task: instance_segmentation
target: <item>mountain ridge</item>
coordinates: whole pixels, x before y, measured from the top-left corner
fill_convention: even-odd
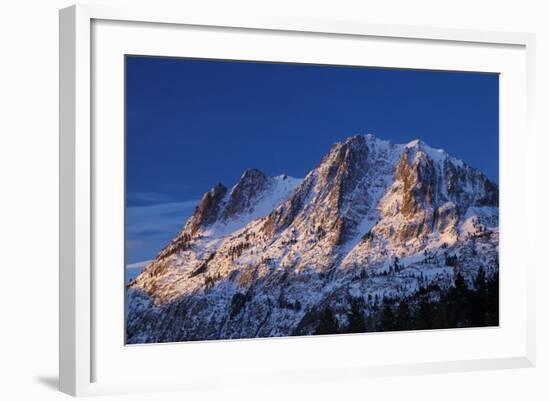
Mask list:
[[[320,162],[303,180],[285,176],[269,177],[257,169],[246,170],[231,190],[219,183],[205,194],[195,212],[181,231],[128,287],[128,313],[127,340],[131,343],[307,334],[314,333],[321,309],[328,308],[334,312],[340,325],[344,325],[353,304],[348,298],[361,298],[361,315],[366,317],[373,312],[368,300],[377,297],[403,298],[429,284],[448,290],[459,272],[471,286],[480,267],[490,276],[498,272],[498,187],[480,172],[442,150],[434,149],[418,139],[405,144],[393,144],[369,134],[352,136],[334,144]],[[157,328],[148,330],[153,319]]]

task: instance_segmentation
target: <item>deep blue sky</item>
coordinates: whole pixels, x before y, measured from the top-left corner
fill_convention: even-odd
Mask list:
[[[255,167],[270,175],[287,174],[301,178],[317,164],[333,143],[353,134],[370,133],[396,143],[404,143],[420,138],[434,148],[442,148],[484,172],[491,180],[498,181],[498,75],[486,74],[306,65],[142,57],[132,56],[126,59],[127,233],[127,259],[129,263],[154,257],[158,250],[181,226],[202,194],[219,181],[231,187],[245,169]]]

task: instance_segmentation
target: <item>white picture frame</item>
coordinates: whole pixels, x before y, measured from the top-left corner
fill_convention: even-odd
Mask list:
[[[102,68],[94,58],[101,40],[93,41],[94,23],[105,21],[109,23],[139,23],[157,26],[160,35],[170,34],[166,29],[181,27],[199,27],[218,30],[216,35],[224,35],[224,30],[272,33],[347,38],[376,38],[391,41],[401,40],[476,48],[486,46],[516,49],[510,57],[517,58],[518,71],[526,75],[514,85],[524,93],[516,103],[525,108],[515,122],[522,131],[513,133],[522,139],[509,135],[501,148],[501,159],[513,164],[500,171],[503,183],[523,182],[521,194],[504,191],[503,204],[526,206],[525,200],[535,194],[535,134],[532,127],[534,104],[534,35],[522,33],[492,32],[407,26],[376,25],[358,21],[334,21],[296,20],[284,18],[245,18],[210,15],[187,15],[183,10],[166,10],[154,8],[114,8],[106,6],[79,5],[60,10],[60,348],[60,390],[74,396],[142,391],[154,391],[244,384],[248,379],[266,383],[346,377],[360,379],[366,377],[535,366],[534,253],[528,240],[509,252],[509,257],[521,252],[529,255],[522,267],[525,277],[516,281],[522,300],[518,311],[521,321],[515,327],[514,352],[473,353],[464,359],[417,361],[413,356],[406,362],[379,359],[374,363],[355,361],[316,368],[307,364],[288,371],[278,364],[276,369],[260,366],[240,381],[221,371],[210,375],[199,367],[180,379],[176,376],[149,381],[111,376],[98,380],[96,357],[98,352],[108,353],[107,348],[96,344],[96,325],[100,322],[102,327],[110,325],[119,330],[118,321],[103,315],[101,306],[94,307],[94,290],[106,277],[94,274],[94,264],[98,258],[94,251],[94,236],[97,232],[95,204],[97,153],[105,149],[116,149],[117,144],[97,144],[93,137],[94,116],[93,85],[94,68]],[[266,357],[276,352],[284,354],[285,348],[304,349],[313,355],[319,347],[341,347],[344,341],[357,343],[376,337],[341,336],[307,343],[300,339],[271,339],[189,345],[177,351],[196,358],[204,352],[208,357],[221,350],[228,354],[242,350]],[[508,229],[523,223],[527,228],[534,225],[535,209],[523,207],[521,221],[510,217]],[[167,359],[166,345],[147,346],[148,361]],[[487,342],[496,334],[492,332],[463,331],[465,337],[477,338],[483,336]],[[448,332],[419,333],[433,341],[453,335]],[[510,160],[508,152],[513,146],[520,154],[521,162]],[[385,334],[384,343],[406,338]],[[514,110],[503,104],[501,110],[514,114]],[[501,72],[497,65],[504,59],[495,61],[493,72]],[[153,46],[157,34],[148,36]],[[114,360],[103,360],[119,369]],[[467,68],[467,61],[456,69]],[[518,171],[510,175],[513,166]],[[116,29],[130,29],[127,25]],[[112,39],[114,47],[119,42]]]

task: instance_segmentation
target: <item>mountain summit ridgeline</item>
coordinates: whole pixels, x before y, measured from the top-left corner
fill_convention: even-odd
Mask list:
[[[282,175],[271,178],[255,168],[246,170],[231,190],[219,183],[205,193],[194,213],[175,237],[127,288],[127,343],[141,343],[262,337],[480,325],[494,325],[494,310],[477,311],[469,304],[458,310],[456,299],[476,300],[478,296],[494,296],[494,283],[498,276],[499,215],[497,186],[482,173],[442,150],[433,149],[418,139],[405,144],[394,144],[371,135],[356,135],[334,144],[318,165],[302,179]],[[435,306],[446,302],[453,308],[442,312]],[[432,308],[427,316],[423,308]]]

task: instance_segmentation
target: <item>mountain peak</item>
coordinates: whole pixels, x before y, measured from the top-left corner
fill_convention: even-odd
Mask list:
[[[265,177],[267,177],[262,171],[256,168],[250,168],[245,170],[242,174],[240,178],[240,181],[245,180],[258,178],[261,179]]]
[[[402,146],[404,150],[409,151],[414,151],[415,154],[419,152],[423,153],[435,162],[439,163],[445,159],[451,157],[442,149],[437,149],[433,148],[420,139],[415,139]]]
[[[209,191],[210,194],[214,196],[218,193],[225,192],[227,191],[227,188],[223,183],[219,182],[213,186]]]
[[[256,168],[246,169],[231,190],[219,183],[207,192],[183,230],[129,286],[128,338],[130,343],[198,339],[241,338],[314,333],[321,315],[328,307],[345,325],[351,311],[360,306],[367,317],[378,318],[378,300],[406,298],[421,288],[450,288],[457,271],[471,284],[481,265],[488,272],[498,270],[498,189],[483,174],[441,150],[434,149],[417,139],[405,144],[393,144],[369,134],[351,136],[333,145],[319,164],[301,180],[284,175],[271,178]]]
[[[415,139],[406,144],[405,145],[406,148],[420,147],[421,145],[425,145],[425,143],[419,139]]]
[[[224,197],[227,192],[227,188],[222,183],[218,183],[207,192],[203,196],[197,208],[189,221],[190,225],[190,231],[195,232],[198,228],[212,224],[217,220],[219,211]]]
[[[269,177],[259,170],[254,168],[244,171],[236,185],[232,189],[229,196],[229,199],[225,208],[222,218],[226,220],[231,218],[242,212],[250,209],[253,205],[255,200],[270,187],[270,181]]]
[[[355,143],[361,143],[365,142],[366,138],[366,136],[364,135],[363,135],[358,134],[347,137],[344,141],[344,143],[348,144]]]

